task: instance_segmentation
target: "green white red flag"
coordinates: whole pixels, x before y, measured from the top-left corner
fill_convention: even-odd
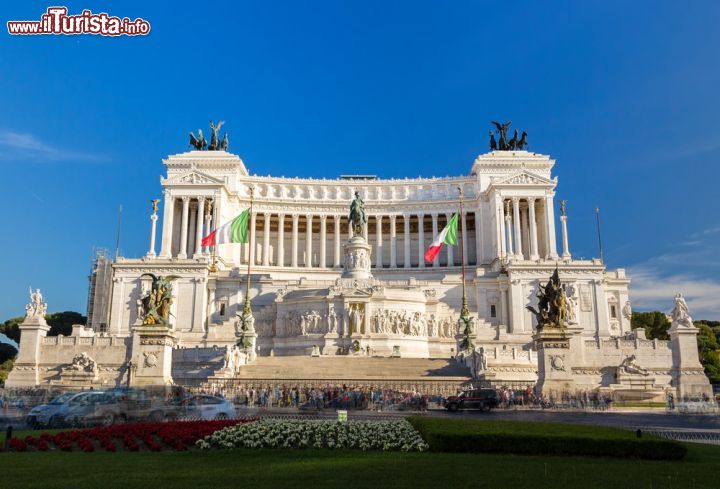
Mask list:
[[[451,218],[445,227],[434,239],[432,243],[425,253],[424,258],[426,263],[432,262],[437,256],[442,248],[443,244],[453,245],[457,245],[458,213],[455,213]]]
[[[220,244],[233,243],[248,243],[249,208],[235,218],[214,230],[208,235],[202,239],[202,246],[215,246]]]

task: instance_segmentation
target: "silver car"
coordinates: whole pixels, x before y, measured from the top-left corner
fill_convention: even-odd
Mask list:
[[[60,416],[59,414],[63,406],[67,404],[72,399],[80,394],[73,392],[67,392],[53,399],[48,403],[34,407],[28,414],[26,418],[26,422],[30,427],[35,428],[47,427],[56,428],[61,426],[64,415]]]

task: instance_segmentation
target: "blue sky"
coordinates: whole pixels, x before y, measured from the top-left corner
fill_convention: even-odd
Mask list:
[[[630,293],[636,310],[671,309],[674,292],[684,292],[695,317],[720,319],[720,221],[717,190],[720,151],[719,2],[424,2],[96,2],[65,2],[72,14],[85,9],[150,21],[150,36],[111,38],[75,36],[0,37],[0,162],[4,213],[0,212],[4,241],[0,261],[3,272],[0,319],[22,314],[29,285],[43,289],[52,310],[85,310],[88,274],[94,247],[114,248],[118,205],[124,207],[121,249],[124,256],[142,256],[148,246],[148,200],[160,196],[161,157],[185,151],[188,131],[206,127],[208,119],[225,119],[232,151],[240,155],[252,173],[292,176],[330,176],[360,171],[385,177],[467,174],[476,155],[486,151],[489,120],[509,120],[529,133],[530,149],[557,158],[558,198],[568,199],[571,250],[576,257],[597,256],[594,207],[601,207],[605,258],[609,267],[626,267],[634,279]],[[3,20],[39,19],[49,3],[19,2],[3,5]]]

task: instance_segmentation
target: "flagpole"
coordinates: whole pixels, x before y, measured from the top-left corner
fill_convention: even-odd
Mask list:
[[[253,250],[249,248],[252,247],[252,237],[253,229],[251,225],[249,225],[252,220],[253,208],[254,186],[249,186],[250,198],[250,205],[248,219],[248,241],[249,247],[246,280],[246,288],[245,301],[243,311],[243,316],[247,318],[252,314],[249,294],[250,290],[251,259],[254,255]]]
[[[469,316],[469,311],[467,302],[465,280],[465,256],[463,242],[463,236],[462,231],[464,226],[461,224],[459,227],[459,235],[460,239],[459,242],[461,258],[461,270],[462,292],[462,305],[460,314],[462,318]],[[462,187],[458,186],[460,205],[460,211],[459,218],[463,220],[463,194]]]

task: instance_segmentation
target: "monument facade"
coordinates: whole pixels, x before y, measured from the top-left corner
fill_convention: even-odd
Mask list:
[[[85,348],[97,363],[96,383],[121,382],[144,368],[148,376],[175,383],[242,371],[242,364],[228,367],[227,352],[238,343],[247,284],[252,311],[252,351],[243,350],[242,363],[252,362],[255,357],[363,355],[381,357],[420,358],[481,357],[472,368],[477,382],[525,387],[552,372],[554,389],[572,385],[591,389],[618,384],[602,370],[609,361],[631,376],[630,356],[653,376],[652,388],[675,389],[683,367],[698,372],[696,359],[686,359],[692,346],[680,314],[671,342],[651,341],[631,330],[630,281],[623,269],[609,270],[600,259],[578,259],[571,255],[567,208],[563,201],[559,218],[562,249],[558,249],[555,161],[548,156],[527,151],[526,133],[507,138],[509,123],[498,123],[499,144],[491,134],[491,151],[476,158],[465,175],[443,177],[384,179],[363,175],[324,179],[251,175],[241,158],[227,151],[227,134],[221,142],[217,133],[222,123],[213,127],[210,151],[202,133],[190,135],[193,150],[165,158],[166,175],[162,177],[162,227],[158,234],[158,201],[151,202],[149,251],[142,257],[122,257],[102,267],[91,283],[87,338],[46,338],[43,324],[29,322],[23,332],[22,347],[37,336],[35,383],[59,382],[61,369]],[[249,220],[249,243],[203,247],[202,238],[250,207],[251,196],[254,202]],[[548,310],[541,292],[551,275],[562,292],[562,333],[557,341],[544,341],[542,323]],[[432,263],[424,263],[424,251],[460,207],[460,190],[464,200],[459,222],[461,247],[446,246]],[[461,259],[465,265],[465,287],[472,328],[458,327],[462,303]],[[562,344],[583,354],[568,362]],[[100,345],[117,350],[105,362]],[[34,352],[21,350],[22,365]],[[154,327],[162,330],[153,341],[148,338]]]

